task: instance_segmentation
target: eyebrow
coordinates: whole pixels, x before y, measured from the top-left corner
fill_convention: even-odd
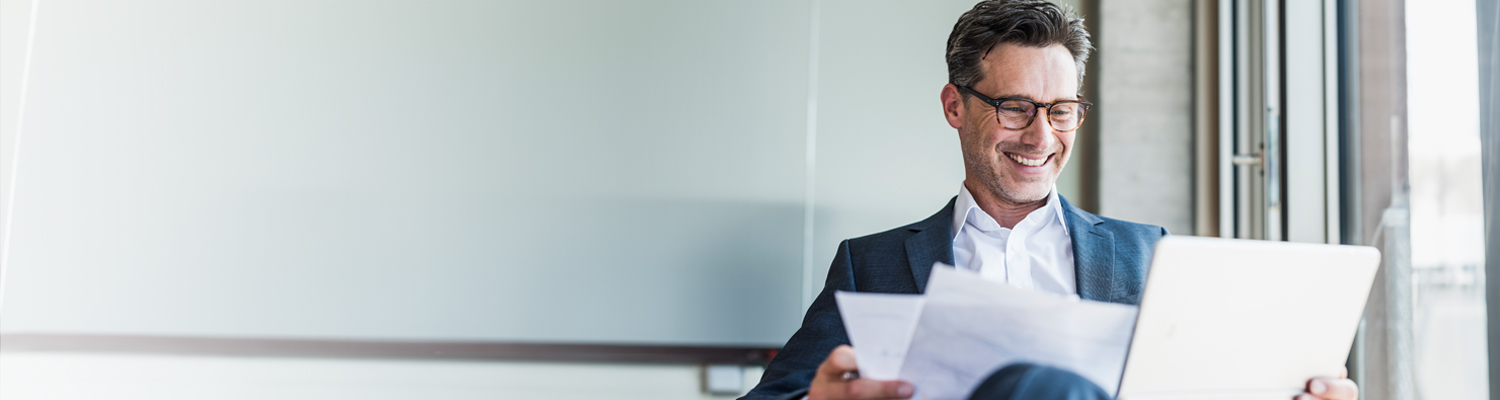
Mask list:
[[[1050,101],[1044,102],[1023,95],[1013,94],[1004,94],[997,97],[993,99],[1019,98],[1024,99],[1035,101],[1042,103],[1052,103],[1058,101],[1082,101],[1082,96],[1076,95],[1072,98],[1064,98],[1054,99]]]

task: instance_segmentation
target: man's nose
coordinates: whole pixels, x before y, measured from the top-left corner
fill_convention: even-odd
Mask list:
[[[1047,118],[1047,113],[1048,109],[1040,108],[1034,116],[1031,124],[1024,130],[1020,139],[1022,143],[1032,146],[1043,151],[1051,149],[1055,145],[1056,139],[1055,131]]]

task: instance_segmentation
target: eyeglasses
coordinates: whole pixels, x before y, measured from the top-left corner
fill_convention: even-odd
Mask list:
[[[995,107],[997,120],[1003,128],[1016,130],[1027,128],[1035,119],[1037,110],[1043,108],[1047,109],[1047,119],[1054,130],[1066,132],[1078,129],[1086,114],[1093,104],[1082,100],[1060,100],[1049,104],[1036,102],[1028,99],[1020,98],[1010,98],[994,99],[986,96],[969,87],[955,85],[960,89]]]

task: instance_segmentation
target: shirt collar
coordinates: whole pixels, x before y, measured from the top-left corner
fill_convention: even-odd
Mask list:
[[[951,237],[956,239],[961,230],[969,219],[971,213],[978,213],[974,217],[982,224],[986,223],[993,224],[998,228],[998,223],[981,209],[965,185],[961,182],[959,194],[955,200],[951,233]],[[1046,213],[1038,217],[1054,220],[1063,230],[1064,234],[1068,234],[1067,226],[1055,184],[1046,198],[1047,204],[1037,210],[1033,210],[1032,215],[1039,212]]]
[[[1055,185],[1054,185],[1048,196],[1048,203],[1045,207],[1051,210],[1052,215],[1047,217],[1054,219],[1058,226],[1062,228],[1064,234],[1067,235],[1068,231],[1067,224],[1064,216],[1064,212]]]

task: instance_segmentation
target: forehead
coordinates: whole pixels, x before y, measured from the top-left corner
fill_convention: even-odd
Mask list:
[[[1077,68],[1070,54],[1065,47],[1059,44],[1046,47],[1031,47],[1008,43],[1002,43],[994,47],[982,61],[986,77],[974,87],[984,94],[1001,97],[1020,97],[1042,102],[1050,102],[1058,100],[1075,99],[1078,93]]]

